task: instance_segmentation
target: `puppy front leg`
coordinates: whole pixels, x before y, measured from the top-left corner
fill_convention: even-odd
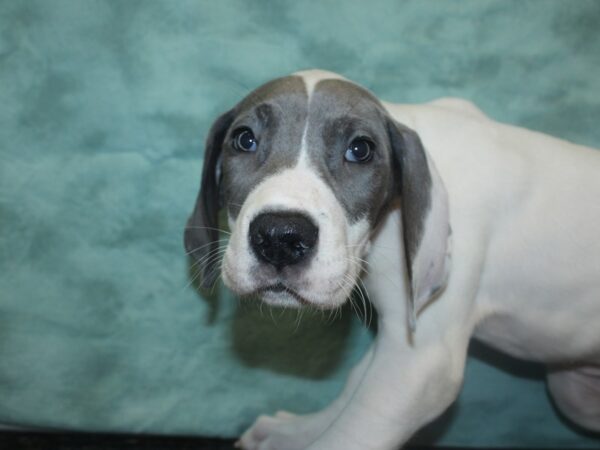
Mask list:
[[[266,416],[259,416],[255,422],[241,437],[237,444],[241,448],[248,450],[262,449],[287,450],[305,449],[320,436],[334,421],[348,403],[364,376],[372,360],[373,354],[373,345],[363,356],[361,360],[351,371],[341,394],[329,405],[324,409],[314,413],[303,415],[296,415],[285,412],[279,412],[274,417]]]
[[[397,449],[411,437],[413,433],[443,412],[457,396],[462,382],[468,338],[454,341],[442,339],[414,348],[401,344],[402,339],[385,333],[380,333],[375,344],[373,359],[348,405],[328,429],[308,449],[313,450],[364,450],[368,449],[379,450]]]

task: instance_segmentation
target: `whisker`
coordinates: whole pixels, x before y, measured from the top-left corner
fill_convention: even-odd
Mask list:
[[[372,303],[365,298],[365,292],[367,299],[369,296],[368,291],[363,281],[359,278],[358,281],[360,286],[363,286],[360,288],[362,297],[365,304],[365,310],[368,303],[370,312],[369,316],[368,323],[366,323],[367,328],[370,328],[374,314],[373,311],[373,307]],[[364,289],[364,293],[362,292]]]
[[[214,227],[196,226],[185,226],[184,230],[185,229],[201,229],[212,230],[220,232],[231,236],[232,232],[219,228]]]
[[[326,320],[325,319],[325,324],[328,325],[332,323],[335,319],[335,315],[337,308],[332,308],[329,312],[329,313]],[[324,319],[325,313],[326,312],[322,311],[322,319]]]
[[[216,241],[212,241],[208,243],[195,248],[185,253],[186,256],[188,256],[206,247],[208,247],[214,244],[215,243],[219,244],[219,247],[221,247],[222,243],[226,243],[230,240],[228,239],[221,239]]]
[[[211,277],[215,270],[218,270],[217,275],[211,287],[210,295],[211,293],[211,296],[214,292],[215,287],[220,279],[222,279],[222,274],[223,258],[221,255],[221,260],[218,264],[214,263],[212,263],[216,266],[213,268],[213,272],[212,271],[210,275]]]
[[[227,249],[226,247],[219,247],[217,248],[212,250],[205,255],[201,258],[194,262],[190,267],[194,269],[207,264],[208,260],[217,255],[226,253]]]
[[[194,257],[194,261],[192,265],[189,267],[194,268],[200,264],[202,264],[206,259],[215,254],[218,252],[226,252],[227,248],[227,245],[223,244],[219,244],[216,248],[210,250],[205,254],[202,257],[198,258]]]
[[[338,316],[337,315],[337,312],[339,312],[339,316],[341,320],[343,316],[343,310],[342,305],[339,305],[336,310],[336,313],[334,317]]]
[[[196,272],[189,282],[184,286],[182,290],[188,289],[191,285],[195,283],[197,279],[201,276],[202,272],[202,267],[205,267],[212,263],[213,258],[216,261],[220,257],[226,252],[226,248],[219,249],[219,248],[210,252],[202,258],[190,266],[190,268],[196,271]]]
[[[400,291],[402,291],[402,287],[395,281],[386,274],[386,273],[378,271],[374,271],[372,267],[373,267],[372,264],[367,261],[363,260],[361,260],[371,268],[372,269],[368,270],[362,266],[362,270],[368,275],[370,275],[374,273],[380,276],[382,276]],[[351,257],[359,260],[361,259],[356,257],[352,256]]]
[[[336,319],[337,313],[337,308],[332,308],[329,312],[329,313],[326,320],[325,319],[325,324],[328,325],[332,324]],[[324,318],[324,311],[322,317]]]
[[[200,277],[201,273],[200,271],[197,271],[193,276],[189,282],[182,288],[182,291],[186,290],[188,288],[195,283],[198,278]]]
[[[374,314],[373,308],[373,304],[367,300],[369,296],[368,290],[364,282],[361,277],[357,277],[357,287],[362,301],[365,308],[365,320],[368,314],[368,320],[365,321],[365,326],[370,327],[371,326]],[[365,265],[372,266],[369,262],[361,258],[352,255],[350,261],[358,264],[360,271],[370,275],[372,271],[366,270]],[[397,286],[398,285],[385,274],[380,274],[390,281],[393,285]],[[367,312],[367,303],[369,307]]]
[[[214,266],[219,259],[223,257],[226,252],[225,248],[223,250],[215,252],[210,258],[203,262],[203,265],[206,267]]]
[[[359,277],[356,289],[361,300],[363,305],[364,311],[364,325],[368,328],[371,323],[373,314],[372,309],[372,305],[365,296],[365,292],[363,292],[363,287],[366,291],[366,289],[363,282]]]
[[[305,311],[305,308],[298,308],[297,311],[296,318],[294,322],[296,326],[293,332],[294,334],[298,331],[302,317]]]
[[[350,303],[353,309],[357,316],[361,321],[366,323],[366,306],[364,302],[364,298],[362,299],[364,308],[365,314],[361,317],[360,309],[356,303],[353,295],[356,290],[356,285],[349,275],[345,275],[344,277],[347,282],[347,285],[351,287],[348,297]]]
[[[215,279],[211,288],[211,296],[214,292],[215,286],[217,285],[219,281],[222,281],[222,276],[220,273]]]
[[[287,309],[288,305],[286,304],[284,304],[281,312],[278,317],[278,319],[280,322],[285,313]]]
[[[370,327],[373,315],[373,307],[371,302],[367,300],[368,295],[368,291],[364,283],[360,277],[356,277],[356,281],[350,280],[354,284],[353,292],[356,292],[362,304],[364,313],[362,321],[363,321],[366,327]],[[368,275],[369,271],[365,268],[363,264],[370,264],[365,260],[351,255],[347,262],[357,265],[359,275],[362,271]],[[367,294],[367,297],[364,295]]]
[[[351,295],[350,296],[351,291],[347,291],[347,286],[348,288],[349,283],[343,283],[344,281],[348,281],[349,277],[345,276],[342,280],[337,282],[338,286],[343,293],[344,291],[344,297],[346,297],[347,298],[354,313],[358,315],[358,313],[353,302]]]
[[[329,313],[327,318],[325,322],[326,326],[332,323],[336,320],[337,316],[337,307],[329,310]],[[322,318],[323,321],[325,314],[325,310],[321,310]]]
[[[198,280],[202,273],[202,268],[199,268],[200,265],[204,265],[208,264],[211,259],[218,255],[219,251],[215,253],[214,250],[212,256],[210,253],[200,260],[195,262],[190,268],[196,272],[189,282],[184,286],[182,290],[184,290],[188,288]],[[223,253],[226,251],[223,249]]]
[[[398,250],[397,248],[390,247],[379,244],[372,241],[371,242],[371,247],[375,247],[380,249],[389,250],[395,252],[399,251]],[[351,245],[346,245],[346,248],[354,248],[363,246],[365,244],[355,244]]]
[[[277,321],[275,319],[273,315],[273,308],[271,307],[269,307],[270,316],[274,324],[277,325]]]

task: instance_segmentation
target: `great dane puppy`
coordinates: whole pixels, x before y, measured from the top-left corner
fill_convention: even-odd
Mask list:
[[[342,394],[325,410],[301,417],[283,411],[273,417],[261,416],[237,443],[244,449],[396,449],[421,427],[443,412],[457,396],[462,382],[468,343],[472,336],[511,355],[547,364],[548,389],[564,415],[583,427],[600,432],[600,152],[538,133],[494,122],[468,101],[446,98],[417,106],[383,103],[370,92],[334,73],[308,70],[266,83],[216,120],[207,139],[200,193],[185,232],[185,249],[198,261],[205,286],[211,286],[220,272],[226,285],[240,296],[257,295],[270,305],[334,309],[345,302],[361,276],[380,319],[375,343],[351,373]],[[226,208],[231,235],[221,266],[218,262],[218,209]]]

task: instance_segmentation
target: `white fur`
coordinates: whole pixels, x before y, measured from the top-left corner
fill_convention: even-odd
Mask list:
[[[452,265],[445,290],[422,310],[414,334],[407,329],[407,279],[400,228],[401,210],[397,209],[387,216],[373,239],[369,253],[369,275],[364,279],[380,318],[377,340],[351,375],[341,396],[323,411],[307,416],[295,416],[285,413],[259,419],[239,440],[245,449],[292,449],[333,450],[396,449],[423,425],[437,416],[455,399],[461,385],[468,343],[472,335],[507,353],[552,365],[578,363],[582,367],[553,372],[549,388],[568,416],[583,425],[600,431],[600,374],[595,367],[600,363],[600,152],[537,133],[492,121],[471,103],[457,99],[442,99],[424,105],[384,105],[395,119],[418,132],[447,192],[452,231]],[[318,292],[331,292],[333,286],[326,280],[346,271],[324,262],[339,257],[342,244],[365,241],[366,229],[349,230],[334,196],[306,164],[270,178],[251,195],[233,234],[244,232],[248,218],[266,204],[304,206],[315,218],[324,211],[329,215],[318,224],[323,227],[324,258],[311,273],[315,299],[326,301]],[[312,72],[305,77],[311,87],[329,73]],[[436,243],[425,242],[419,252],[435,251],[426,247]],[[361,244],[364,252],[369,243]]]

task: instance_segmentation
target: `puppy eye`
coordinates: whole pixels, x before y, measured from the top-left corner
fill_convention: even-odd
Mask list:
[[[242,128],[235,131],[232,140],[232,144],[235,149],[239,151],[248,152],[252,152],[256,151],[258,145],[258,141],[255,137],[252,131],[248,128]]]
[[[372,158],[374,145],[371,141],[362,137],[360,137],[353,140],[348,147],[343,157],[347,160],[345,161],[361,163],[368,162]]]

